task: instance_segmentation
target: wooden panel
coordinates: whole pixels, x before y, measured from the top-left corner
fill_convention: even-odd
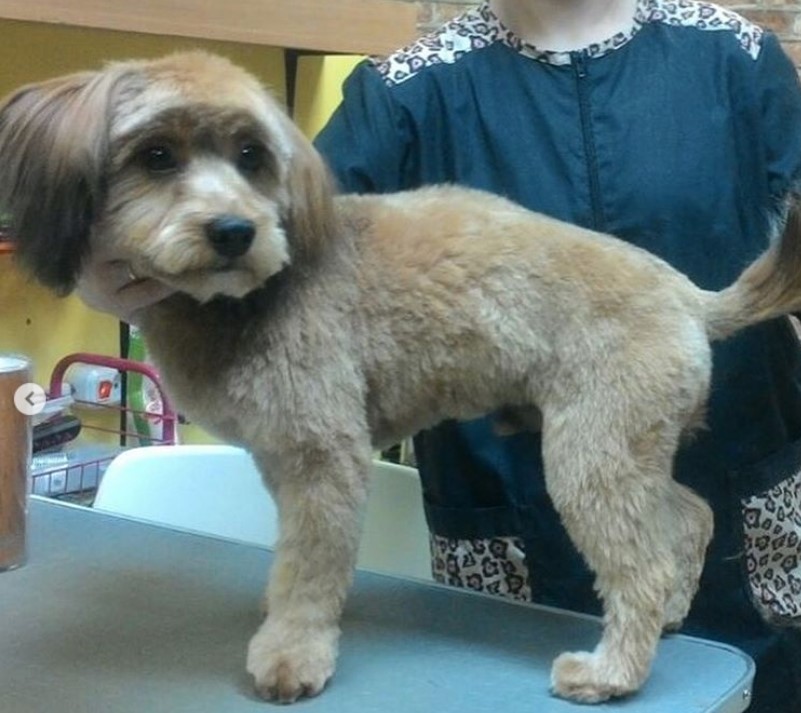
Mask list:
[[[0,0],[0,18],[23,20],[127,31],[223,40],[320,51],[374,54],[386,53],[409,42],[416,35],[416,8],[414,3],[397,0],[138,0],[131,2],[110,0]]]

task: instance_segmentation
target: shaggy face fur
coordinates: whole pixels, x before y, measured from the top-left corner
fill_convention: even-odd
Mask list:
[[[320,692],[334,671],[340,616],[354,565],[372,450],[448,418],[466,418],[501,410],[514,423],[541,427],[548,490],[571,536],[593,570],[605,610],[603,637],[594,652],[562,653],[551,671],[554,693],[592,703],[634,691],[645,681],[662,629],[679,626],[691,605],[712,530],[712,513],[702,500],[670,477],[679,437],[703,412],[711,365],[709,342],[749,324],[801,308],[798,211],[792,206],[783,236],[731,287],[718,294],[702,291],[659,259],[612,238],[553,221],[486,193],[446,187],[375,197],[335,196],[321,159],[255,79],[220,58],[196,53],[147,62],[130,62],[21,89],[0,106],[0,204],[12,212],[20,259],[41,281],[64,293],[73,288],[88,252],[131,263],[137,275],[160,278],[179,292],[145,313],[141,326],[172,395],[192,420],[253,452],[280,511],[281,534],[267,592],[270,613],[250,643],[247,665],[261,696],[285,702]]]

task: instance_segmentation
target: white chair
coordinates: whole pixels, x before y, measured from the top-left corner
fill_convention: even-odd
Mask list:
[[[428,530],[423,510],[420,478],[415,468],[382,461],[373,460],[371,490],[365,513],[357,566],[362,568],[431,580],[431,562]]]
[[[278,538],[278,520],[275,506],[250,455],[244,449],[222,445],[143,446],[125,451],[110,463],[101,480],[94,503],[96,509],[180,528],[271,547]],[[428,534],[422,509],[420,481],[416,469],[375,460],[373,466],[371,493],[366,510],[358,562],[360,568],[426,579],[431,579]]]

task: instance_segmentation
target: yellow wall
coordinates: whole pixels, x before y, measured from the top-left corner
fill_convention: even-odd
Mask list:
[[[0,351],[12,351],[29,355],[34,360],[34,379],[43,384],[47,382],[53,366],[60,357],[75,351],[93,351],[113,355],[117,353],[118,335],[116,319],[91,313],[74,297],[60,300],[36,284],[32,283],[17,270],[10,255],[0,253]]]
[[[4,94],[22,84],[74,71],[97,68],[108,60],[155,57],[174,51],[199,48],[223,54],[253,72],[282,97],[284,96],[284,66],[282,50],[263,46],[111,31],[4,20],[0,19],[0,94]]]
[[[314,137],[323,127],[333,111],[341,100],[341,85],[355,66],[364,57],[351,55],[339,56],[307,56],[299,58],[298,62],[296,88],[294,107],[294,119],[303,132],[310,137]]]

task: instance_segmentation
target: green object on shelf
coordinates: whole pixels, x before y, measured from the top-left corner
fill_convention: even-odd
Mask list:
[[[138,372],[128,372],[128,380],[127,395],[133,429],[139,440],[139,446],[154,445],[151,429],[151,425],[146,415],[148,403],[148,398],[146,378]],[[146,361],[146,351],[142,335],[136,327],[132,326],[130,333],[128,358],[134,360],[142,362]]]

